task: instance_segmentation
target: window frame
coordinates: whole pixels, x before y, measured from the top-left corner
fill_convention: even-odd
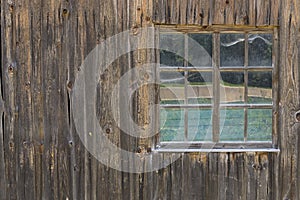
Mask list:
[[[156,145],[154,150],[160,152],[279,152],[278,145],[278,73],[278,27],[241,27],[219,26],[202,27],[194,26],[183,26],[161,25],[157,25],[158,32],[155,36],[156,46],[158,47],[156,53],[156,60],[158,64],[160,61],[159,39],[161,33],[167,33],[171,31],[184,33],[184,39],[188,33],[212,33],[212,58],[213,60],[211,69],[213,74],[212,80],[213,84],[213,102],[211,106],[213,114],[212,121],[212,141],[160,141],[160,135],[159,131],[156,136],[155,143]],[[228,141],[219,141],[219,125],[220,107],[224,106],[220,102],[220,93],[219,95],[220,82],[217,74],[220,74],[220,70],[225,71],[241,71],[246,74],[251,69],[255,71],[272,71],[272,105],[268,104],[267,108],[272,108],[272,141],[268,142],[260,141],[246,141],[242,142]],[[236,66],[228,67],[220,67],[220,33],[236,33],[245,34],[245,41],[247,41],[248,33],[269,33],[273,35],[272,58],[272,67],[261,66],[257,67],[248,67],[248,42],[245,42],[244,47],[245,60],[243,66],[237,67]],[[156,114],[156,119],[157,130],[160,130],[160,106],[159,104]],[[244,137],[246,137],[247,127],[247,113],[245,108]],[[156,72],[157,81],[160,82],[160,63],[157,71]],[[253,105],[247,103],[245,99],[245,103],[240,106],[244,109],[246,104],[248,108],[253,108]],[[247,94],[247,82],[245,82],[245,98]],[[255,104],[255,108],[261,106],[262,108],[266,105]],[[157,87],[156,95],[160,93],[160,87]],[[233,103],[232,107],[239,107],[239,105],[234,105]],[[186,121],[183,128],[186,129]],[[186,51],[186,40],[184,44]]]

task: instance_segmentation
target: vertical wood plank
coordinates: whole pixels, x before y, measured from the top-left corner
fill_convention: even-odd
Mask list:
[[[229,24],[234,24],[234,5],[235,1],[233,0],[214,0],[213,6],[214,4],[213,13],[213,24],[218,24],[216,25],[225,24],[231,25]]]
[[[248,0],[249,4],[249,25],[251,26],[255,26],[256,24],[256,12],[257,14],[256,5],[256,0]]]
[[[4,115],[5,107],[3,99],[3,85],[4,79],[3,75],[6,73],[2,69],[6,67],[1,67],[0,72],[1,72],[0,79],[0,115],[1,119],[0,126],[0,172],[0,188],[2,188],[2,194],[0,198],[0,200],[4,200],[7,199],[6,193],[7,185],[7,179],[5,165],[5,151],[4,140],[5,136],[4,127],[5,123],[4,122]],[[0,1],[0,8],[1,6],[0,13],[0,19],[1,23],[0,28],[1,36],[4,36],[4,29],[5,27],[3,23],[3,18],[4,13],[2,9],[2,4]],[[5,64],[3,61],[3,50],[2,46],[4,45],[3,37],[1,37],[0,46],[0,62],[1,66],[5,66]]]
[[[279,59],[279,66],[284,66],[284,68],[279,68],[279,78],[280,76],[279,85],[281,86],[279,90],[279,135],[279,146],[281,150],[279,157],[279,183],[278,188],[280,189],[278,199],[297,199],[298,180],[294,178],[299,170],[296,160],[298,160],[297,153],[299,148],[297,142],[299,137],[297,133],[299,133],[299,126],[294,123],[295,119],[293,115],[294,111],[299,109],[299,70],[299,44],[298,40],[299,34],[299,12],[300,10],[298,1],[291,1],[285,0],[280,2],[281,13],[280,24],[279,44],[281,53]]]
[[[270,18],[270,25],[277,26],[279,25],[279,17],[280,5],[280,1],[278,0],[272,0],[274,1],[270,1],[271,6],[269,7],[271,7],[270,10],[271,13],[269,14],[271,15]]]
[[[17,182],[17,149],[18,141],[16,133],[18,131],[17,124],[17,116],[15,98],[16,100],[16,92],[15,88],[16,84],[16,57],[14,49],[16,49],[16,25],[15,23],[16,13],[14,5],[14,2],[1,1],[1,31],[3,38],[1,41],[2,53],[1,60],[3,64],[2,70],[3,86],[3,98],[5,102],[4,124],[3,135],[4,152],[5,166],[5,176],[7,181],[6,190],[6,198],[17,199],[18,194],[17,185],[16,180]]]
[[[271,10],[270,1],[268,0],[256,0],[256,26],[265,26],[270,24],[270,20]],[[276,13],[276,10],[275,11]]]
[[[234,24],[237,25],[247,25],[249,22],[249,10],[248,12],[249,6],[249,1],[247,0],[238,0],[240,1],[235,1],[235,4],[234,9],[235,7],[234,15],[235,19],[234,20]]]

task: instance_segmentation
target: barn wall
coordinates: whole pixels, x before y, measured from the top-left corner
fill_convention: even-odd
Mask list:
[[[99,0],[79,1],[71,0],[17,0],[1,0],[1,52],[0,111],[2,118],[0,126],[0,199],[271,199],[300,199],[300,151],[299,123],[295,122],[294,113],[300,108],[299,81],[299,0],[190,0],[186,1],[176,0]],[[279,110],[275,114],[279,120],[278,126],[279,134],[278,142],[281,153],[186,153],[166,168],[147,173],[133,173],[119,172],[100,163],[86,151],[77,134],[72,116],[71,95],[76,75],[81,70],[80,65],[92,49],[107,38],[123,31],[130,30],[134,35],[138,27],[150,27],[154,24],[187,24],[204,26],[219,25],[262,26],[279,26]],[[151,50],[140,50],[123,56],[108,69],[100,82],[99,120],[101,125],[109,128],[108,138],[122,148],[142,155],[148,147],[153,145],[153,139],[138,139],[128,136],[118,129],[110,110],[103,110],[111,105],[108,99],[113,86],[128,69],[141,66],[145,63],[154,61],[155,55]],[[142,87],[134,96],[133,112],[135,121],[140,125],[149,124],[148,109],[150,103],[156,100],[153,92],[156,88]],[[174,154],[160,154],[161,158],[174,158]],[[140,40],[140,45],[147,41]]]

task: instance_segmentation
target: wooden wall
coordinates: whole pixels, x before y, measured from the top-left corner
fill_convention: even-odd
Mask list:
[[[1,52],[0,111],[2,118],[0,125],[0,199],[224,199],[300,199],[300,129],[294,115],[300,108],[299,66],[300,46],[299,33],[300,17],[300,0],[134,0],[17,0],[1,0]],[[100,42],[113,35],[128,30],[134,31],[140,27],[150,27],[154,24],[185,24],[205,26],[219,25],[264,26],[279,26],[279,111],[273,114],[280,120],[276,127],[279,131],[278,143],[281,153],[185,153],[177,160],[167,167],[154,172],[134,174],[116,171],[100,163],[87,152],[76,133],[73,120],[70,96],[75,79],[81,64],[90,51]],[[107,108],[110,102],[104,101],[112,89],[112,85],[130,68],[139,67],[155,58],[150,50],[140,50],[123,56],[106,71],[105,77],[101,82],[101,99],[98,108]],[[114,121],[110,111],[101,109],[100,124],[111,128],[111,133],[107,135],[114,143],[129,151],[147,148],[152,145],[152,140],[132,138],[120,131]],[[154,98],[150,88],[143,87],[135,95],[133,110],[135,121],[141,125],[148,123],[148,106]],[[161,158],[173,156],[169,154],[161,154]],[[138,150],[137,154],[146,153]]]

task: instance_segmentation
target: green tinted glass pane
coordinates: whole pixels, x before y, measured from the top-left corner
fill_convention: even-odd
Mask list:
[[[250,141],[272,141],[272,109],[248,109],[248,127],[247,131],[248,135],[247,140]]]
[[[244,109],[236,109],[229,108],[225,109],[220,110],[220,141],[243,141],[244,139]]]
[[[161,66],[165,65],[166,66],[183,66],[184,62],[184,36],[185,35],[176,33],[177,34],[173,34],[167,33],[169,34],[160,34],[160,60]]]
[[[160,140],[163,141],[184,141],[184,110],[179,108],[177,109],[161,108],[160,111]]]
[[[210,109],[198,109],[194,108],[196,109],[188,109],[188,140],[193,141],[212,141],[212,110]]]

